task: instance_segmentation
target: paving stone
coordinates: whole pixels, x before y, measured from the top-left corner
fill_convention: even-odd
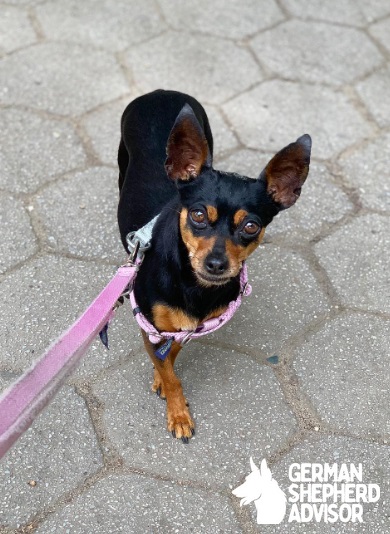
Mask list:
[[[390,16],[388,18],[380,21],[370,26],[369,30],[370,34],[374,37],[390,52],[390,36],[389,38],[390,30]]]
[[[350,186],[358,189],[361,202],[365,207],[380,210],[390,210],[390,134],[383,133],[379,138],[363,147],[359,147],[352,154],[348,154],[339,159],[344,175]]]
[[[64,387],[45,411],[39,417],[2,460],[0,464],[0,482],[2,489],[0,496],[0,525],[16,528],[38,511],[56,501],[60,496],[78,485],[89,475],[99,470],[102,466],[102,458],[84,401],[69,387]],[[36,485],[30,485],[29,481],[34,481]]]
[[[9,6],[0,6],[0,49],[2,49],[6,52],[10,52],[19,48],[36,42],[36,35],[28,17],[27,13],[19,9]]]
[[[48,244],[57,251],[68,252],[75,255],[100,259],[107,259],[121,263],[127,257],[120,240],[116,214],[118,200],[117,175],[113,169],[104,167],[94,167],[82,172],[76,173],[68,179],[55,184],[41,192],[36,198],[36,203],[48,236]]]
[[[19,371],[28,367],[61,333],[65,331],[86,308],[114,275],[114,268],[81,261],[52,256],[48,256],[31,261],[17,271],[12,273],[0,284],[1,308],[0,338],[2,339],[2,350],[0,358],[0,368]],[[134,348],[134,343],[139,344],[138,327],[137,329],[129,311],[118,310],[118,320],[125,322],[127,317],[130,331],[122,331],[116,318],[113,323],[113,338],[109,335],[113,351],[107,351],[98,339],[93,343],[100,348],[90,350],[89,355],[85,357],[80,372],[84,375],[90,372],[95,372],[121,358],[129,351],[127,347]],[[120,345],[120,335],[124,336]]]
[[[387,15],[390,11],[389,5],[385,2],[378,0],[368,2],[365,0],[343,0],[343,3],[336,0],[328,0],[325,3],[320,0],[312,0],[309,4],[303,0],[281,0],[282,5],[293,15],[303,19],[312,19],[321,20],[343,24],[361,26],[365,26],[376,19]]]
[[[120,125],[121,117],[126,107],[136,95],[130,95],[117,101],[106,105],[90,113],[83,118],[82,122],[87,132],[93,147],[98,156],[103,163],[109,165],[117,165],[117,156],[120,137]]]
[[[85,45],[55,42],[39,44],[15,53],[11,56],[3,59],[0,74],[0,103],[9,104],[17,104],[45,110],[61,115],[77,115],[108,101],[113,100],[128,92],[128,87],[120,68],[112,55]]]
[[[0,273],[4,273],[7,269],[20,262],[25,260],[31,255],[37,251],[37,241],[28,216],[24,209],[22,202],[4,193],[0,193],[0,226],[2,230],[1,235],[2,245],[0,251]]]
[[[369,214],[355,219],[316,245],[316,251],[320,261],[328,273],[344,304],[363,309],[386,312],[390,312],[390,288],[389,279],[390,255],[389,218],[374,214]]]
[[[81,2],[70,0],[63,4],[54,0],[37,7],[36,12],[46,37],[54,41],[62,40],[94,45],[114,51],[119,51],[133,44],[150,38],[164,30],[166,26],[152,0],[145,0],[141,3],[134,0],[118,0],[114,3],[103,0],[85,0]]]
[[[371,75],[366,79],[356,85],[357,91],[366,106],[377,122],[382,127],[388,127],[390,124],[390,100],[384,97],[387,93],[390,82],[390,64],[387,64],[387,66]]]
[[[217,104],[248,88],[255,83],[261,81],[262,77],[258,66],[248,51],[228,41],[210,36],[193,35],[186,33],[171,31],[144,44],[132,47],[125,55],[125,59],[139,88],[145,93],[159,88],[176,90],[190,93],[203,103]]]
[[[213,136],[214,146],[214,163],[225,153],[232,150],[238,146],[238,140],[230,128],[226,123],[218,109],[212,106],[205,106],[206,112],[208,116]]]
[[[327,168],[319,163],[311,162],[309,176],[304,186],[302,195],[296,205],[291,208],[280,213],[272,222],[266,231],[265,241],[290,243],[294,242],[298,244],[311,239],[320,233],[321,229],[337,221],[353,207],[347,197],[331,180]],[[231,172],[239,172],[252,178],[257,177],[273,156],[271,153],[267,155],[257,152],[243,149],[233,154],[228,158],[221,161],[219,168]]]
[[[334,427],[341,427],[357,435],[371,435],[390,438],[390,427],[388,408],[390,401],[390,378],[388,372],[388,342],[390,334],[390,322],[379,318],[360,314],[344,314],[327,322],[320,331],[310,338],[294,353],[295,359],[294,366],[301,381],[301,386],[308,395],[321,417]],[[367,410],[361,408],[367,406]]]
[[[34,112],[14,109],[2,109],[0,113],[0,166],[2,170],[0,177],[0,187],[19,193],[27,193],[35,191],[38,187],[51,180],[59,174],[64,173],[85,164],[86,157],[79,139],[72,126],[64,121],[46,119]]]
[[[249,259],[248,264],[249,281],[252,286],[252,294],[244,300],[240,309],[229,324],[206,338],[212,340],[217,340],[244,348],[261,351],[269,356],[278,354],[290,336],[295,335],[304,327],[330,308],[328,300],[316,281],[308,264],[298,253],[292,252],[274,245],[268,244],[260,247]]]
[[[343,437],[315,435],[311,435],[293,449],[279,462],[271,467],[273,477],[285,493],[288,500],[286,516],[280,525],[261,525],[261,532],[267,534],[283,534],[287,531],[296,534],[362,534],[387,534],[390,510],[389,459],[389,447]],[[337,464],[339,470],[344,462],[348,469],[351,463],[357,467],[360,462],[362,466],[362,482],[354,481],[360,484],[379,484],[381,495],[378,503],[363,503],[363,523],[355,522],[343,523],[339,521],[332,523],[318,522],[314,521],[301,523],[288,521],[292,508],[292,503],[288,501],[292,496],[288,489],[292,482],[289,478],[289,468],[293,463],[304,464]],[[255,505],[252,503],[248,505],[253,518],[253,525],[256,525]],[[304,482],[303,487],[307,490],[309,482]],[[331,477],[328,483],[333,484],[335,479]],[[258,465],[262,457],[254,459]],[[332,504],[332,500],[328,499],[327,503]],[[340,488],[342,481],[336,484]],[[249,463],[248,468],[245,474],[249,474]],[[294,470],[294,475],[298,472]],[[338,504],[342,504],[339,499]]]
[[[218,532],[241,533],[242,531],[227,498],[216,493],[211,493],[201,490],[135,474],[136,475],[111,475],[79,497],[74,502],[52,516],[35,531],[40,534],[59,533],[86,534],[95,533],[105,534],[109,532],[170,532],[213,533]]]
[[[211,3],[206,0],[199,0],[191,9],[190,20],[188,9],[185,3],[178,3],[173,0],[159,0],[168,22],[177,30],[181,30],[190,24],[192,31],[197,31],[209,34],[217,35],[223,38],[240,39],[244,38],[283,20],[283,15],[276,2],[272,0],[267,3],[267,7],[261,6],[254,0],[242,0],[239,5],[233,0],[218,0]]]
[[[9,4],[19,6],[21,5],[26,6],[33,6],[40,3],[45,0],[7,0],[7,4]]]
[[[324,82],[333,85],[341,85],[369,72],[383,61],[383,57],[364,33],[356,29],[320,23],[307,22],[296,20],[290,20],[271,30],[262,33],[251,41],[251,45],[260,60],[273,72],[282,77],[315,83]]]
[[[257,178],[261,172],[273,155],[272,153],[265,153],[253,150],[245,149],[240,149],[225,158],[219,158],[216,167],[220,170],[231,172],[235,172],[253,178]]]
[[[95,392],[105,405],[104,419],[108,435],[117,447],[128,465],[138,469],[144,469],[159,475],[206,483],[214,487],[224,487],[242,473],[250,454],[258,454],[264,450],[273,451],[282,445],[290,434],[296,429],[295,421],[283,400],[283,396],[271,369],[254,362],[249,358],[215,348],[207,349],[196,343],[186,347],[178,359],[176,366],[178,375],[183,381],[184,392],[190,403],[190,408],[197,425],[197,432],[188,445],[172,438],[166,429],[166,403],[151,392],[152,367],[148,356],[144,354],[135,356],[119,369],[103,377],[95,386]]]
[[[371,134],[372,128],[366,123],[344,95],[326,87],[293,83],[284,81],[273,80],[266,82],[246,93],[235,98],[224,105],[223,109],[232,123],[240,139],[250,148],[277,151],[305,133],[311,134],[313,141],[312,157],[317,158],[330,158],[358,140]],[[342,122],[338,119],[343,116]]]

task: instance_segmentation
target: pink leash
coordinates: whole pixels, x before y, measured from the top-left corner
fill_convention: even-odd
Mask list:
[[[98,333],[103,334],[102,341],[107,347],[107,341],[104,337],[106,331],[105,327],[113,317],[117,300],[132,284],[145,252],[149,248],[153,228],[158,215],[143,227],[135,232],[128,234],[127,239],[130,255],[127,264],[119,268],[114,277],[76,322],[54,342],[42,357],[38,360],[14,383],[0,396],[0,459],[24,432],[29,428],[33,421],[59,390],[67,378],[75,369],[86,351]],[[165,338],[169,340],[155,353],[159,358],[165,359],[173,339],[183,344],[190,339],[214,331],[228,321],[241,304],[242,296],[250,293],[251,289],[248,283],[246,266],[244,265],[240,278],[241,291],[236,301],[231,302],[226,312],[218,318],[208,320],[195,331],[165,332],[158,332],[141,314],[136,317],[142,327],[148,334],[152,342],[157,343]],[[136,304],[132,294],[131,299],[134,308]]]
[[[56,340],[43,356],[0,396],[0,459],[20,436],[26,431],[43,408],[47,405],[77,366],[86,351],[96,336],[113,316],[115,303],[134,278],[136,274],[138,266],[126,265],[119,268],[114,277],[72,327]]]

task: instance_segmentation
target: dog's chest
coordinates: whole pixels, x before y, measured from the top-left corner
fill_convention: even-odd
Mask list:
[[[219,316],[226,311],[227,306],[222,306],[214,310],[201,320],[194,317],[187,313],[183,310],[178,308],[173,308],[167,305],[159,303],[154,305],[152,309],[153,323],[158,330],[171,332],[183,330],[195,330],[199,325],[205,321]]]

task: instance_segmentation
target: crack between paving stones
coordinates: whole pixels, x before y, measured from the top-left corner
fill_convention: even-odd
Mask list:
[[[33,6],[29,6],[27,9],[27,15],[31,25],[36,35],[36,36],[38,43],[44,42],[48,40],[47,39],[40,21],[36,13],[35,7],[40,4],[37,4]]]
[[[281,389],[286,403],[292,412],[297,422],[299,431],[312,431],[322,429],[328,429],[328,425],[324,422],[316,411],[303,389],[299,379],[290,362],[273,369],[273,370]]]
[[[74,385],[74,389],[77,395],[84,400],[96,438],[98,444],[102,455],[104,467],[107,470],[115,468],[122,467],[125,462],[114,445],[109,438],[104,423],[104,417],[105,407],[103,402],[93,393],[91,384],[84,381],[80,381]]]
[[[372,24],[366,25],[363,29],[362,27],[362,32],[366,35],[367,39],[372,43],[375,48],[377,48],[384,59],[384,63],[381,68],[385,67],[389,59],[390,55],[388,49],[383,45],[381,41],[371,34],[369,30],[370,28],[374,23],[370,23]]]
[[[336,155],[335,159],[338,160],[343,153],[361,142],[364,143],[373,140],[379,136],[381,128],[374,116],[370,111],[361,98],[354,85],[347,84],[342,86],[342,92],[360,116],[373,130],[371,134],[356,142],[350,145],[345,149]],[[375,73],[375,69],[374,71],[363,77],[354,81],[355,84],[367,78]]]
[[[195,344],[198,344],[202,346],[219,348],[220,349],[229,351],[233,351],[237,353],[242,356],[246,356],[250,358],[257,363],[261,364],[265,364],[265,361],[269,355],[259,349],[245,348],[241,346],[230,343],[226,343],[222,341],[216,340],[196,339],[191,341]]]
[[[46,255],[44,251],[43,251],[38,248],[38,250],[26,259],[14,264],[10,267],[4,272],[0,274],[0,280],[1,282],[6,280],[9,276],[16,272],[20,271],[23,267],[29,264],[29,263]]]

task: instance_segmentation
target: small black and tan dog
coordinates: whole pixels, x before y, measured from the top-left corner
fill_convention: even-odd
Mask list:
[[[118,153],[120,198],[118,212],[118,221],[123,244],[127,250],[126,236],[160,214],[153,230],[151,250],[147,252],[135,281],[134,292],[139,307],[144,315],[158,330],[171,332],[194,329],[205,320],[220,315],[238,295],[240,288],[239,277],[244,260],[254,251],[261,241],[267,226],[278,212],[293,205],[299,196],[309,169],[311,145],[311,137],[306,134],[277,153],[256,179],[216,170],[212,167],[213,141],[208,118],[202,106],[191,96],[177,92],[159,90],[135,99],[126,109],[122,117],[121,130],[122,135]],[[168,431],[185,442],[194,434],[194,423],[189,412],[180,382],[174,372],[173,365],[182,346],[174,341],[164,362],[155,355],[156,348],[142,331],[146,349],[154,365],[154,379],[152,390],[167,400]]]

